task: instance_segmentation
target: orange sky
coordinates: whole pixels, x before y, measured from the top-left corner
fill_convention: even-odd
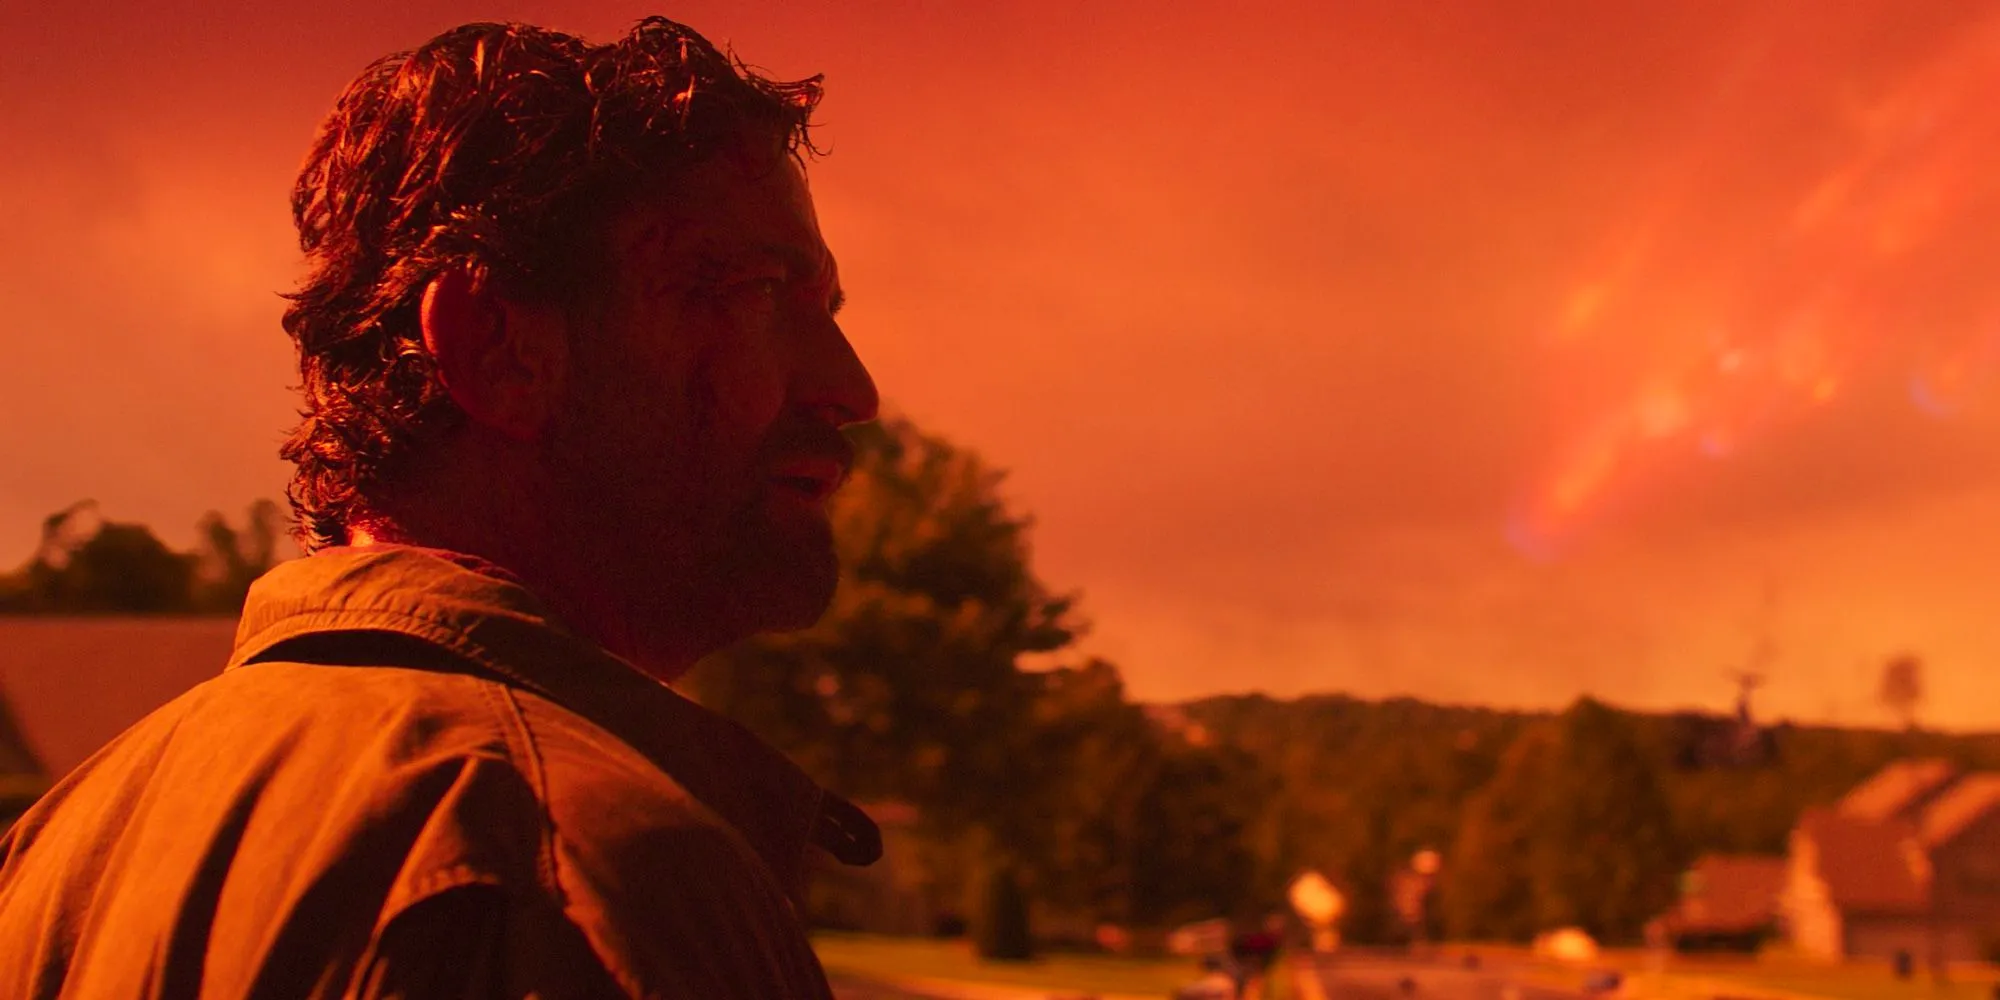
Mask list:
[[[1844,2],[1183,4],[689,3],[666,9],[780,75],[828,75],[814,186],[852,300],[844,321],[893,405],[1013,470],[1010,489],[1038,517],[1037,563],[1055,586],[1080,588],[1096,628],[1088,646],[1121,662],[1140,697],[1323,690],[1545,707],[1587,691],[1634,706],[1727,705],[1730,669],[1767,633],[1770,713],[1873,724],[1876,665],[1906,647],[1930,662],[1929,719],[1948,726],[2000,726],[2000,400],[2000,115],[2000,2]],[[41,516],[86,495],[185,544],[201,511],[279,493],[292,357],[276,319],[297,264],[284,203],[292,172],[330,98],[366,60],[468,19],[521,18],[603,36],[656,9],[618,3],[132,4],[7,4],[0,25],[0,563],[26,556]]]

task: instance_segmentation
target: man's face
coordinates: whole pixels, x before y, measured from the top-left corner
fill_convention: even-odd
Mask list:
[[[591,558],[590,574],[636,634],[624,638],[637,648],[698,655],[756,631],[809,626],[826,610],[838,576],[825,502],[851,465],[851,452],[838,427],[877,416],[876,388],[834,319],[842,297],[832,256],[821,237],[803,173],[790,157],[741,158],[723,155],[677,173],[609,226],[603,306],[573,324],[567,414],[551,438],[549,459],[573,558]]]

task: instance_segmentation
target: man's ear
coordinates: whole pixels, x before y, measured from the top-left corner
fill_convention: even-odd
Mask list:
[[[484,276],[462,269],[450,269],[431,281],[420,305],[420,322],[425,346],[437,363],[441,379],[452,400],[475,422],[522,442],[536,442],[548,431],[563,398],[568,369],[567,330],[560,310],[523,305],[500,294]]]

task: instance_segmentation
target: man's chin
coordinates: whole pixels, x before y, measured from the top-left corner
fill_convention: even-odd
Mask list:
[[[770,558],[757,560],[759,572],[753,572],[739,596],[749,621],[756,632],[790,632],[812,628],[822,620],[831,604],[838,584],[839,568],[830,541],[820,544],[799,546],[784,554],[769,553]]]

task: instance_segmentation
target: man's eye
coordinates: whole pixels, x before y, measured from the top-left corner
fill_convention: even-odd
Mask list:
[[[785,280],[781,277],[759,277],[738,282],[729,289],[728,297],[740,305],[767,306],[776,303],[785,285]]]
[[[720,302],[735,318],[735,322],[745,326],[761,326],[772,322],[778,311],[787,283],[783,277],[770,276],[737,281],[726,286],[721,293]]]

